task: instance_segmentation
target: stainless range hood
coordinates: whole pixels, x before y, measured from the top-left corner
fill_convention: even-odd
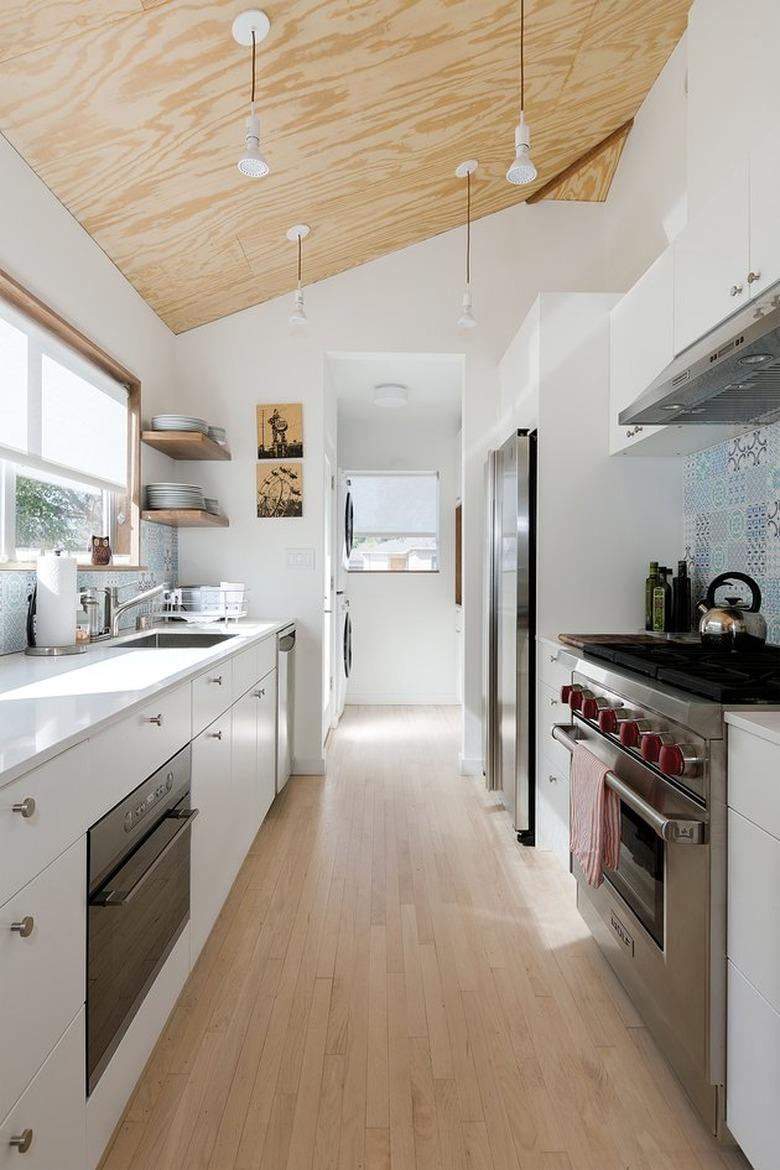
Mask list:
[[[634,403],[619,413],[620,425],[707,424],[755,424],[780,418],[780,287],[779,283],[751,302],[715,330],[681,353]]]

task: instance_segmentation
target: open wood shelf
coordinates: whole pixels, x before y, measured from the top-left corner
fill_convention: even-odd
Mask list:
[[[142,520],[177,527],[229,527],[229,518],[223,514],[215,515],[204,510],[192,509],[158,509],[154,510],[146,510],[141,513]]]
[[[228,461],[232,458],[230,450],[201,432],[177,431],[143,431],[142,442],[176,460],[197,460]]]

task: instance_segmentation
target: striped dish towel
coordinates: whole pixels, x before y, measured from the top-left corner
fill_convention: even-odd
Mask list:
[[[618,796],[606,786],[605,775],[609,769],[583,743],[578,743],[573,754],[570,778],[570,849],[581,865],[586,880],[594,889],[602,885],[604,868],[616,869],[619,859],[620,837],[620,802]]]

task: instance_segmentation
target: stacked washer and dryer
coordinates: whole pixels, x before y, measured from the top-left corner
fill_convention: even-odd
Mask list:
[[[346,701],[347,688],[352,666],[352,623],[348,590],[349,563],[353,545],[353,505],[349,478],[342,473],[339,477],[339,493],[337,539],[336,640],[335,654],[336,662],[335,699],[333,726],[337,726],[343,712]]]

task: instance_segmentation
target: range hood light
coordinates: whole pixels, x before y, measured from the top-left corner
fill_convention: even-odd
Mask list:
[[[663,406],[663,409],[667,411],[674,411],[682,409],[682,404],[676,403],[672,404],[667,404]]]
[[[767,353],[761,353],[759,354],[749,354],[739,359],[740,365],[755,365],[763,363],[771,359],[772,355]]]

